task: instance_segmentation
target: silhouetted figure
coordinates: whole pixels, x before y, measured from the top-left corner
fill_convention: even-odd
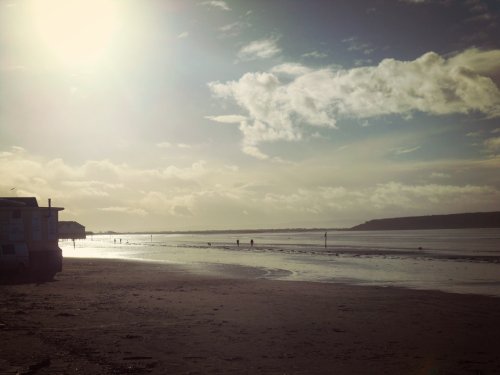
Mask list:
[[[122,239],[121,238],[119,239],[120,245],[122,243]]]
[[[236,240],[237,246],[238,248],[239,246],[239,239]]]
[[[252,238],[250,242],[251,247],[255,246],[254,245],[254,241]]]
[[[207,246],[211,246],[211,242],[206,243],[209,245]]]

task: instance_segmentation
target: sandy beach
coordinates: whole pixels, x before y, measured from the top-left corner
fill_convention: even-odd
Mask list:
[[[171,265],[108,260],[66,259],[63,272],[52,282],[37,284],[0,285],[0,374],[500,374],[500,298],[404,289],[269,280],[259,279],[259,272],[237,267],[215,269],[202,273]]]

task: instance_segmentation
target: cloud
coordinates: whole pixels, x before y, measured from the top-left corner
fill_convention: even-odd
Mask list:
[[[66,207],[61,216],[67,220],[76,220],[94,229],[119,229],[122,224],[129,230],[179,228],[174,218],[189,216],[189,212],[196,212],[197,208],[208,203],[217,193],[221,205],[225,196],[238,196],[237,190],[225,187],[226,180],[230,181],[240,173],[237,167],[224,165],[213,166],[202,160],[183,167],[172,165],[142,168],[105,160],[92,160],[76,165],[71,165],[60,159],[48,159],[32,154],[21,148],[11,148],[5,151],[0,150],[0,196],[24,195],[35,196],[42,204],[50,196],[53,200],[54,205]],[[204,226],[211,222],[208,215],[199,220],[205,220]],[[134,215],[145,219],[133,220]],[[185,222],[186,227],[190,227],[190,222]],[[156,195],[162,198],[153,199]]]
[[[482,132],[480,131],[476,131],[474,132],[469,132],[465,135],[468,137],[472,137],[473,138],[481,136]]]
[[[253,41],[246,45],[242,47],[239,51],[237,55],[240,60],[246,61],[260,59],[265,59],[273,57],[277,55],[281,52],[281,48],[277,46],[278,38],[271,37],[271,38],[262,39]]]
[[[331,223],[332,218],[344,218],[353,224],[369,216],[382,217],[390,215],[444,213],[500,209],[500,192],[494,186],[498,183],[494,176],[499,167],[499,159],[445,162],[388,164],[381,163],[380,155],[402,142],[398,139],[388,142],[374,141],[351,144],[340,152],[330,152],[329,163],[324,163],[324,158],[307,160],[281,168],[265,163],[259,164],[259,168],[242,168],[209,162],[199,161],[183,167],[172,165],[149,166],[144,168],[106,160],[95,160],[73,165],[59,159],[49,159],[21,150],[8,149],[0,154],[0,194],[36,195],[42,204],[50,196],[54,205],[66,207],[61,214],[62,220],[77,220],[92,230],[148,230],[234,228],[234,224],[251,227],[280,225],[292,221]],[[473,172],[475,185],[457,182],[457,175]],[[246,152],[255,152],[255,157],[269,158],[257,148]],[[414,183],[435,177],[432,184]],[[363,163],[353,164],[350,155],[355,155],[356,160],[362,159]],[[450,175],[449,179],[442,180],[445,173]],[[379,185],[379,181],[393,181]],[[9,190],[16,186],[15,194]]]
[[[271,73],[279,74],[283,74],[293,76],[298,76],[303,75],[310,72],[312,70],[303,65],[296,63],[286,63],[274,67],[271,69]]]
[[[180,39],[187,38],[189,36],[189,32],[185,31],[185,32],[180,33],[177,37]]]
[[[230,11],[231,9],[227,4],[225,1],[217,0],[213,0],[211,1],[205,1],[201,3],[203,5],[212,7],[226,11]]]
[[[493,154],[498,154],[500,150],[500,137],[494,137],[492,138],[486,139],[484,142],[485,149],[490,153]]]
[[[159,142],[161,143],[157,143],[156,146],[160,148],[169,148],[173,145],[171,143],[167,142]]]
[[[318,215],[329,212],[338,212],[359,211],[366,215],[367,212],[415,212],[434,213],[438,210],[448,213],[460,211],[465,211],[479,207],[484,210],[490,210],[496,208],[489,205],[500,197],[500,190],[490,186],[466,185],[448,185],[432,184],[410,185],[392,181],[387,183],[356,189],[348,189],[342,186],[326,186],[310,189],[299,189],[289,194],[267,193],[264,199],[265,204],[275,210],[289,211],[295,213],[313,213]]]
[[[125,186],[122,184],[116,184],[99,181],[73,180],[69,181],[62,181],[61,186],[70,188],[74,191],[75,195],[81,196],[94,197],[109,197],[112,192],[122,189]]]
[[[398,148],[394,150],[394,153],[397,155],[401,155],[411,153],[420,149],[422,147],[420,146],[415,146],[417,147],[407,148]]]
[[[206,118],[213,121],[221,123],[236,124],[234,123],[238,124],[247,119],[246,118],[246,117],[239,115],[221,115],[219,116],[205,116],[205,118]]]
[[[109,207],[99,208],[100,211],[109,212],[114,212],[127,214],[134,215],[144,216],[148,215],[148,212],[143,209],[131,207],[127,207],[120,206],[116,207]]]
[[[371,192],[370,199],[371,204],[376,208],[383,208],[389,206],[393,206],[405,208],[415,208],[422,204],[430,207],[434,204],[449,205],[455,205],[462,200],[468,199],[486,202],[493,197],[500,197],[500,192],[494,187],[469,185],[462,186],[430,184],[424,185],[406,185],[395,182],[379,185]]]
[[[384,59],[378,65],[348,69],[328,68],[306,70],[297,65],[284,65],[269,72],[246,73],[238,81],[212,82],[208,84],[214,96],[233,101],[246,113],[239,126],[244,136],[243,149],[247,154],[264,156],[258,146],[262,141],[293,140],[302,139],[305,127],[312,126],[334,127],[339,118],[365,119],[394,114],[409,118],[415,111],[432,115],[465,114],[482,114],[488,117],[500,117],[500,90],[488,75],[500,68],[499,50],[485,51],[470,49],[447,59],[433,52],[429,52],[412,61],[400,61],[393,59]],[[295,73],[292,78],[280,79],[280,74],[287,71]]]
[[[362,66],[366,66],[372,63],[374,61],[371,59],[355,59],[354,62],[354,66],[358,67]]]
[[[350,51],[357,51],[361,52],[366,55],[368,55],[375,51],[375,49],[368,44],[366,43],[360,42],[357,37],[351,37],[342,40],[343,43],[347,44],[349,52]]]
[[[451,65],[463,67],[485,76],[493,78],[500,78],[500,50],[488,50],[488,51],[472,48],[450,58],[449,61]]]
[[[494,11],[490,11],[487,2],[479,0],[469,0],[465,2],[465,5],[468,9],[471,15],[465,19],[465,22],[470,23],[475,23],[480,24],[483,31],[489,29],[497,29],[497,24],[498,16]]]
[[[315,51],[310,51],[312,52],[305,53],[300,56],[306,58],[312,57],[310,58],[323,58],[328,57],[328,54],[327,54],[323,52]]]
[[[433,172],[430,174],[430,178],[435,179],[444,179],[452,177],[448,174],[440,172]]]
[[[221,26],[219,29],[223,35],[223,36],[228,37],[234,37],[240,35],[241,31],[245,29],[250,27],[251,25],[249,22],[245,21],[237,21],[232,23]]]

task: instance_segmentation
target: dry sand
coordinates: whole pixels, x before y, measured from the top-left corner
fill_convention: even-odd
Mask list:
[[[500,374],[500,298],[389,288],[265,280],[238,268],[229,269],[222,275],[197,275],[169,265],[105,260],[66,260],[64,272],[56,276],[56,281],[40,284],[0,285],[0,374],[393,374]]]

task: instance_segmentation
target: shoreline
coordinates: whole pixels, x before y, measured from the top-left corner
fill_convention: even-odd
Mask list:
[[[64,259],[103,259],[180,266],[202,275],[214,274],[219,276],[234,273],[239,277],[244,273],[257,277],[273,280],[366,286],[392,287],[405,289],[476,295],[492,297],[500,297],[500,282],[497,271],[500,259],[496,256],[488,261],[480,260],[484,256],[467,257],[439,256],[429,257],[429,255],[408,253],[394,254],[387,252],[368,252],[363,249],[322,254],[323,265],[329,264],[331,268],[323,267],[321,273],[302,272],[301,266],[307,268],[309,259],[299,267],[286,259],[287,255],[302,257],[304,254],[297,250],[269,252],[267,245],[262,252],[239,252],[238,256],[246,256],[246,258],[226,258],[215,255],[211,260],[207,253],[198,255],[204,260],[193,261],[192,257],[182,258],[173,254],[171,260],[135,257],[102,257],[82,256],[68,257]],[[456,276],[448,261],[456,262],[454,266],[475,267],[477,279],[465,278],[458,280],[451,278]],[[248,263],[249,256],[253,254],[261,256],[266,253],[274,255],[273,259],[263,258],[257,263],[254,258]],[[394,264],[400,268],[396,272],[412,270],[412,274],[405,275],[405,278],[396,278]],[[200,248],[208,251],[227,251],[228,247],[206,246]],[[363,272],[363,264],[375,265],[371,273]],[[398,264],[401,260],[407,263],[408,268],[404,270],[402,263]],[[181,249],[201,249],[196,247],[186,246]],[[358,268],[353,268],[352,261],[356,262]],[[441,276],[450,273],[450,278]],[[385,268],[389,273],[381,273]],[[419,270],[415,268],[418,263]],[[413,280],[411,276],[418,277]]]
[[[500,298],[398,288],[261,279],[236,266],[227,272],[192,273],[186,266],[119,260],[66,258],[63,271],[53,282],[38,284],[0,285],[0,373],[61,374],[163,374],[167,373],[216,374],[246,373],[251,374],[359,374],[500,373],[500,359],[497,354],[500,349]]]

